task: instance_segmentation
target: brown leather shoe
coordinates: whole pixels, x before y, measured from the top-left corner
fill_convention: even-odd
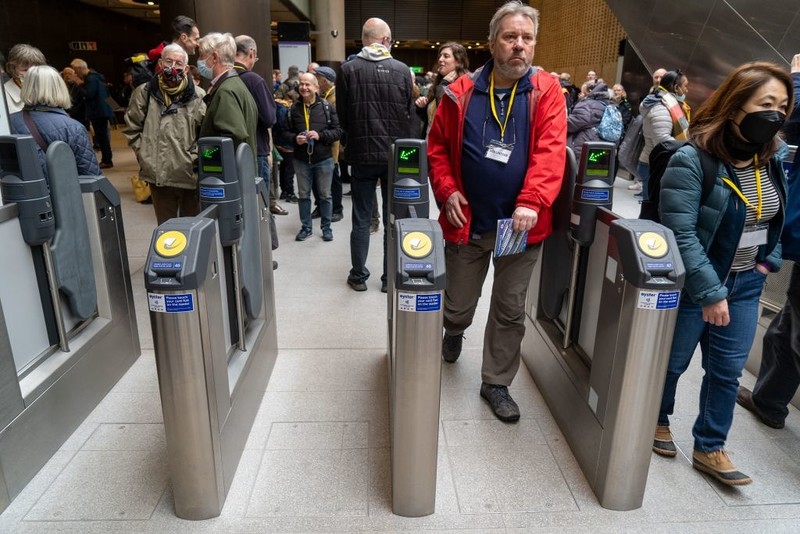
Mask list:
[[[693,453],[693,467],[702,472],[709,474],[716,479],[726,485],[746,485],[752,483],[752,479],[748,476],[740,472],[729,459],[727,452],[721,449],[713,452],[704,452],[695,450]]]
[[[675,457],[677,454],[677,450],[672,437],[669,425],[662,426],[660,424],[656,429],[653,445],[653,451],[661,456],[670,457]]]
[[[270,206],[269,210],[272,214],[281,215],[288,215],[289,212],[277,204]]]

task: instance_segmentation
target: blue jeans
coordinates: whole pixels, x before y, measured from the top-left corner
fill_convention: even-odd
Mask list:
[[[311,204],[311,196],[312,184],[316,183],[320,196],[319,200],[320,208],[321,226],[322,230],[330,228],[332,212],[331,185],[334,164],[333,159],[329,157],[319,162],[310,164],[300,159],[295,159],[294,164],[297,179],[299,203],[299,211],[302,229],[310,231],[312,227]]]
[[[648,200],[649,188],[648,190],[649,172],[649,164],[641,162],[639,162],[637,168],[637,174],[638,174],[642,184],[642,200]]]
[[[730,322],[726,327],[715,326],[702,320],[702,307],[694,303],[684,293],[681,298],[659,416],[659,425],[669,425],[669,416],[674,412],[675,394],[679,378],[688,367],[696,347],[700,343],[702,355],[702,366],[705,372],[702,380],[699,403],[699,414],[693,427],[694,449],[703,452],[713,452],[723,448],[732,423],[740,377],[753,342],[758,319],[758,306],[766,276],[754,269],[747,271],[730,273],[726,282]]]
[[[265,182],[267,192],[270,193],[270,177],[271,171],[268,159],[268,156],[257,156],[258,174]]]
[[[376,197],[376,183],[380,180],[383,208],[382,212],[384,227],[388,226],[387,204],[388,200],[388,164],[371,164],[369,165],[353,165],[352,170],[351,182],[352,202],[352,228],[350,236],[351,260],[352,267],[347,280],[356,283],[365,283],[371,274],[365,265],[368,256],[370,235],[369,230]],[[386,282],[386,235],[384,231],[383,250],[383,273],[381,280]]]

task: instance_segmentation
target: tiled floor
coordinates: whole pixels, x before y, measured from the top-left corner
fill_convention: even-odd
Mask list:
[[[631,512],[613,512],[600,507],[526,369],[522,368],[511,389],[522,409],[522,420],[514,426],[498,422],[478,395],[482,334],[488,303],[483,298],[459,363],[443,367],[436,514],[415,520],[392,515],[385,343],[385,295],[379,292],[381,234],[373,236],[369,266],[373,274],[366,293],[355,293],[344,283],[349,267],[349,216],[334,225],[335,241],[323,243],[318,227],[312,239],[298,243],[292,239],[299,227],[296,205],[283,204],[291,213],[278,219],[281,245],[274,255],[281,267],[276,271],[279,357],[220,518],[195,523],[175,518],[151,334],[142,284],[142,267],[155,223],[151,207],[132,202],[129,177],[136,172],[135,161],[115,131],[115,168],[108,175],[121,192],[143,354],[132,368],[0,517],[0,532],[158,532],[211,532],[215,533],[432,531],[441,532],[592,532],[798,532],[800,527],[800,418],[794,409],[785,429],[778,432],[758,424],[749,413],[737,408],[729,444],[735,462],[756,480],[753,485],[736,489],[722,487],[691,469],[691,431],[702,370],[695,364],[680,383],[674,430],[682,454],[672,460],[653,456],[643,508]],[[634,217],[639,208],[624,180],[617,179],[615,211]],[[742,383],[752,385],[753,377],[746,374]]]

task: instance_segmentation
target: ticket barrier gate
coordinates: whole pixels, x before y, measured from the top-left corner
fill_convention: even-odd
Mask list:
[[[425,141],[413,139],[398,139],[390,151],[389,195],[390,225],[387,229],[387,270],[388,332],[392,481],[392,512],[409,518],[434,514],[438,453],[439,417],[441,386],[441,347],[443,327],[443,296],[445,285],[444,239],[438,222],[428,219],[428,190]]]
[[[91,412],[140,355],[140,350],[119,194],[104,176],[79,176],[73,154],[67,143],[53,142],[46,152],[47,179],[42,171],[36,145],[31,136],[0,136],[0,186],[4,203],[0,208],[0,295],[0,513],[8,505]]]
[[[176,516],[194,520],[217,517],[221,512],[277,357],[277,344],[268,193],[264,181],[256,176],[254,153],[248,144],[241,144],[235,154],[231,138],[201,138],[198,143],[200,181],[199,190],[203,211],[196,217],[172,218],[154,231],[145,269],[145,279],[159,380]]]
[[[612,199],[614,144],[594,142],[584,144],[576,182],[574,157],[568,149],[568,163],[563,188],[554,208],[554,232],[546,241],[529,286],[525,337],[521,348],[523,358],[602,507],[615,510],[632,510],[642,505],[651,454],[651,449],[685,272],[672,231],[651,221],[622,219],[609,210]]]

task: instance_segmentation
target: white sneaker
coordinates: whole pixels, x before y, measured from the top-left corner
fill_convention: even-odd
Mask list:
[[[642,187],[641,182],[637,181],[635,181],[635,182],[629,185],[628,185],[627,189],[630,190],[637,191],[641,191]]]

